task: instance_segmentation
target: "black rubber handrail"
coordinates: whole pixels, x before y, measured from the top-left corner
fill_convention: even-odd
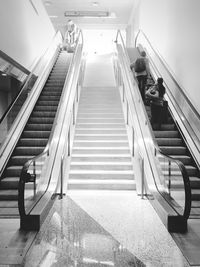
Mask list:
[[[21,95],[27,88],[29,85],[29,81],[30,83],[32,76],[33,78],[37,78],[37,77],[34,73],[34,72],[36,68],[39,64],[48,50],[48,48],[47,48],[42,55],[35,60],[34,66],[32,70],[33,71],[30,71],[24,72],[29,75],[28,76],[22,88],[19,92],[15,98],[10,104],[0,119],[0,125],[4,119],[9,113],[10,111],[13,107]],[[52,42],[54,41],[58,33],[57,31],[52,40]],[[5,54],[1,51],[0,52],[0,56],[1,58],[1,53]],[[7,57],[9,58],[8,55]]]
[[[151,43],[148,38],[142,30],[139,30],[136,36],[135,41],[135,47],[137,47],[137,41],[140,34],[142,34],[145,38],[153,51],[164,67],[168,74],[179,89],[182,94],[187,101],[192,110],[198,118],[200,121],[200,115],[195,108],[188,97],[178,83],[175,79],[174,77],[166,66],[167,66],[167,63],[165,61],[153,47]]]
[[[23,167],[20,175],[19,188],[18,193],[19,191],[18,198],[18,205],[19,213],[21,217],[26,216],[27,214],[25,210],[24,201],[24,197],[25,185],[27,177],[29,177],[28,170],[29,166],[35,161],[39,158],[45,155],[49,156],[49,151],[51,143],[52,143],[54,131],[57,124],[57,117],[59,113],[59,108],[62,106],[59,104],[55,119],[52,127],[50,136],[47,144],[43,151],[43,152],[29,160],[25,163]],[[70,64],[67,75],[65,81],[64,85],[63,88],[68,80],[69,72],[70,67],[74,64],[73,63],[76,53],[77,49],[78,49],[78,45],[79,39],[81,39],[83,44],[83,35],[81,30],[80,30],[78,35],[77,40],[75,51],[73,54],[73,57]],[[46,189],[37,200],[37,202],[38,202],[48,189],[49,183],[50,183],[50,179],[49,179]],[[31,209],[27,212],[30,213],[33,208],[32,206]],[[63,93],[62,92],[61,99],[63,95]],[[63,129],[63,124],[62,127]]]
[[[142,106],[146,121],[147,121],[153,143],[155,149],[155,153],[159,152],[164,157],[171,161],[176,163],[176,165],[178,165],[183,177],[183,179],[185,190],[185,205],[183,215],[184,218],[187,219],[189,218],[191,207],[191,190],[189,178],[185,167],[183,163],[182,162],[171,157],[163,152],[158,145],[156,141],[155,137],[153,133],[153,130],[146,112],[146,111],[143,104]],[[123,38],[120,31],[118,30],[116,39],[116,43],[119,35],[122,41],[124,51],[126,51],[126,49],[124,43]],[[125,53],[127,62],[129,62],[130,61],[128,56],[126,52]],[[168,200],[167,200],[171,207],[177,212],[177,211],[171,204]],[[156,181],[154,179],[155,183],[156,187],[157,187]],[[143,102],[142,99],[141,102]],[[158,188],[157,189],[159,192]]]
[[[10,112],[17,101],[21,95],[29,86],[29,82],[30,82],[32,78],[37,79],[37,76],[34,75],[32,71],[28,76],[24,84],[21,89],[13,100],[9,105],[0,119],[0,125],[4,119]],[[31,91],[31,88],[30,89]]]
[[[2,58],[10,64],[12,65],[24,73],[28,75],[30,74],[30,71],[16,61],[12,58],[6,54],[1,50],[0,51],[0,58]]]
[[[165,63],[165,61],[154,48],[147,37],[142,30],[139,30],[136,36],[135,41],[135,47],[137,47],[137,40],[140,34],[142,34],[145,38],[152,50],[161,63],[164,68],[177,87],[179,91],[182,94],[184,101],[185,99],[188,104],[188,105],[198,120],[200,120],[200,115],[195,108],[189,99],[175,79],[167,67],[167,63]],[[195,147],[200,154],[200,138],[194,130],[195,129],[191,128],[189,129],[191,130],[187,131],[191,138],[191,139],[195,139],[191,137],[192,135],[195,136],[196,143],[195,141],[194,143]],[[196,157],[192,151],[190,149],[191,154],[193,154],[194,160],[199,168],[200,168],[200,164],[196,158]],[[170,97],[172,97],[176,103],[178,103],[177,102],[172,93],[169,87]],[[151,62],[154,67],[157,71],[159,74],[159,71],[151,59]],[[183,135],[182,136],[186,143],[187,143],[187,141]],[[186,121],[188,122],[189,125],[189,122],[186,117]],[[192,131],[192,134],[189,132]]]

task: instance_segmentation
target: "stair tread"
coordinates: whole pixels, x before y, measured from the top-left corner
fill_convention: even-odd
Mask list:
[[[106,184],[114,184],[112,183],[121,184],[135,184],[135,180],[129,180],[121,179],[123,180],[115,179],[111,179],[103,180],[105,179],[92,180],[91,182],[91,179],[69,179],[69,183],[71,184],[72,183],[76,184],[81,183],[87,183],[102,184],[102,182]]]

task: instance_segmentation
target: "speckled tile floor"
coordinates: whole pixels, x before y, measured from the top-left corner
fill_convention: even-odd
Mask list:
[[[57,200],[47,218],[36,238],[34,245],[27,255],[24,261],[24,266],[29,267],[39,266],[41,267],[52,266],[102,267],[114,266],[119,267],[137,266],[168,267],[184,267],[189,266],[176,244],[162,223],[154,210],[148,200],[142,200],[137,196],[135,191],[70,191],[68,195],[62,200]]]

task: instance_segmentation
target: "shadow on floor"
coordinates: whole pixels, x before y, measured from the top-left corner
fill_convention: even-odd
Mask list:
[[[107,267],[112,266],[123,267],[127,267],[131,266],[140,267],[146,266],[137,258],[133,255],[118,242],[72,200],[68,197],[66,197],[61,201],[57,200],[48,217],[37,236],[35,241],[30,251],[24,261],[24,266],[40,266],[40,267],[61,266],[94,267]]]

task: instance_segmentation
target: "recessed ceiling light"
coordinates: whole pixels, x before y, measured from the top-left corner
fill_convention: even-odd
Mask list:
[[[7,74],[5,73],[1,73],[2,76],[7,76]]]
[[[89,10],[91,11],[65,11],[64,16],[69,17],[109,17],[109,12],[107,11],[93,11]]]
[[[99,2],[94,1],[93,3],[92,1],[92,5],[95,6],[99,6]]]
[[[50,5],[53,3],[50,1],[45,1],[45,3],[44,1],[45,5],[49,6]]]

